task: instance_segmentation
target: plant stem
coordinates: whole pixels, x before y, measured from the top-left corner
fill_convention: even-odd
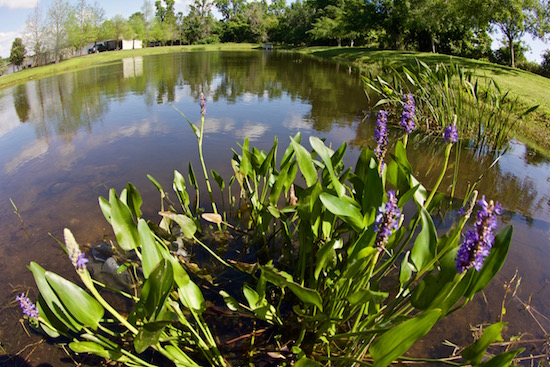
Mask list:
[[[451,149],[453,145],[452,143],[448,143],[445,152],[445,156],[444,165],[438,178],[438,179],[429,196],[424,204],[424,208],[428,208],[429,205],[442,181],[446,171],[449,159]]]

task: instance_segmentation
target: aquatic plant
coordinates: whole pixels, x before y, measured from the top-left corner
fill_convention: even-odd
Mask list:
[[[432,67],[418,60],[415,68],[403,67],[402,74],[394,70],[391,78],[385,79],[378,75],[363,76],[364,84],[381,98],[375,106],[384,106],[386,110],[404,108],[400,124],[409,134],[412,120],[408,117],[415,114],[419,127],[428,132],[438,132],[453,124],[453,119],[457,116],[456,126],[463,139],[471,139],[475,148],[499,150],[503,149],[510,138],[510,134],[523,116],[536,110],[538,105],[524,110],[518,107],[517,99],[511,98],[508,91],[503,91],[494,79],[479,79],[458,65],[437,64]]]
[[[431,215],[444,196],[437,193],[440,179],[430,193],[414,176],[402,141],[397,142],[388,163],[372,148],[363,149],[353,170],[343,163],[347,147],[345,143],[335,150],[316,137],[309,137],[310,151],[302,143],[301,133],[291,138],[278,164],[278,139],[268,153],[251,147],[245,138],[240,152],[234,151],[231,163],[234,173],[226,189],[238,183],[239,199],[229,196],[229,212],[209,213],[198,205],[192,207],[184,176],[175,170],[173,187],[180,202],[182,214],[156,179],[149,177],[161,194],[160,220],[142,218],[140,193],[130,184],[119,194],[111,188],[108,199],[100,198],[100,206],[116,237],[113,245],[126,260],[119,270],[132,269],[138,281],[136,294],[114,291],[132,305],[128,314],[118,310],[102,296],[113,289],[93,280],[77,241],[67,228],[64,233],[67,252],[84,288],[32,262],[30,266],[40,293],[35,326],[50,336],[70,338],[69,348],[76,353],[90,353],[131,366],[154,366],[158,354],[179,366],[226,366],[231,352],[223,348],[241,339],[244,352],[235,357],[238,365],[268,362],[274,359],[283,365],[307,366],[364,364],[383,367],[399,359],[442,318],[465,305],[492,280],[504,262],[511,240],[512,228],[508,226],[493,236],[497,206],[483,204],[475,225],[476,241],[492,245],[482,265],[457,269],[455,258],[462,264],[461,236],[470,214],[456,217],[454,225],[443,234],[438,233]],[[205,317],[208,302],[227,305],[224,311],[247,329],[240,336],[221,344],[210,319]],[[479,364],[491,342],[498,339],[504,323],[488,329],[481,339],[461,353],[464,364]],[[489,359],[493,366],[512,360],[520,349]],[[201,98],[201,130],[192,125],[201,147],[205,110]],[[448,135],[444,173],[454,141],[452,134]],[[380,124],[376,145],[388,144]],[[190,165],[188,178],[197,189],[196,177]],[[181,257],[182,247],[196,253],[191,257]],[[215,175],[221,190],[227,186],[221,177]],[[223,239],[238,239],[222,249]],[[476,194],[464,199],[464,206],[475,200]],[[403,215],[405,205],[413,209]],[[381,122],[387,116],[379,113]],[[209,178],[204,164],[205,180]]]

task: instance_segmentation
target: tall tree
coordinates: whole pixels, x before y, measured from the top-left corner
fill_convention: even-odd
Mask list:
[[[132,32],[127,20],[121,15],[117,13],[111,20],[113,28],[113,35],[116,40],[116,49],[119,50],[119,42],[125,38],[129,38]]]
[[[100,6],[98,2],[96,2],[90,6],[90,25],[88,42],[94,42],[95,46],[101,39],[103,22],[105,21],[105,10]]]
[[[45,25],[45,21],[43,17],[41,8],[37,5],[29,15],[26,22],[26,30],[28,39],[28,43],[32,44],[32,49],[34,53],[34,65],[37,66],[42,64],[41,59],[44,46],[44,41],[46,29]]]
[[[82,55],[82,50],[91,38],[91,34],[93,11],[91,7],[87,4],[86,0],[78,0],[71,12],[68,24],[69,44],[79,50],[79,54]]]
[[[139,12],[136,12],[129,17],[128,24],[130,28],[133,42],[133,48],[135,48],[135,41],[136,39],[141,41],[145,40],[146,31],[145,30],[146,25],[145,24],[145,19],[143,13]]]
[[[152,40],[152,29],[155,20],[154,15],[154,9],[152,4],[149,0],[145,0],[141,8],[141,11],[143,15],[144,23],[144,34],[145,32],[144,38],[146,43]]]
[[[514,44],[520,42],[521,44],[521,39],[525,33],[529,33],[533,35],[537,35],[537,24],[536,20],[537,0],[497,0],[495,10],[493,23],[503,35],[510,54],[511,67],[515,68],[515,59]]]
[[[9,59],[12,64],[16,66],[19,71],[20,67],[23,63],[25,58],[26,52],[25,46],[24,45],[22,39],[18,37],[13,41],[10,54],[10,58]]]
[[[69,18],[71,10],[70,4],[64,0],[55,0],[51,5],[48,11],[49,25],[49,30],[52,42],[54,55],[55,59],[55,63],[59,63],[61,51],[67,45],[68,40],[67,35],[67,22]]]

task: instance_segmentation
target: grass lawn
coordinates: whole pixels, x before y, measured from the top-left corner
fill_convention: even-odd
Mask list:
[[[550,156],[550,79],[525,71],[498,65],[483,61],[439,54],[402,51],[376,50],[364,48],[334,47],[310,47],[306,48],[291,49],[291,51],[309,54],[319,57],[349,63],[364,71],[386,70],[392,68],[399,70],[404,66],[415,66],[418,58],[431,66],[440,63],[454,63],[465,67],[481,78],[493,78],[504,91],[509,90],[513,96],[519,97],[519,101],[524,109],[539,104],[538,110],[524,119],[515,132],[520,139],[527,142],[535,148]],[[101,63],[113,62],[128,57],[167,53],[205,51],[247,51],[260,48],[258,44],[229,44],[158,47],[130,50],[105,52],[77,57],[55,64],[25,70],[0,77],[0,89],[30,80],[67,72],[96,66]]]

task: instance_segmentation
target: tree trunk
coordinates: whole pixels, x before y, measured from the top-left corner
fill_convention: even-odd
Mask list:
[[[511,60],[511,67],[514,68],[515,68],[515,54],[513,44],[513,40],[511,39],[509,39],[509,45]]]
[[[432,53],[436,53],[435,41],[434,40],[433,34],[430,35],[431,39]]]

